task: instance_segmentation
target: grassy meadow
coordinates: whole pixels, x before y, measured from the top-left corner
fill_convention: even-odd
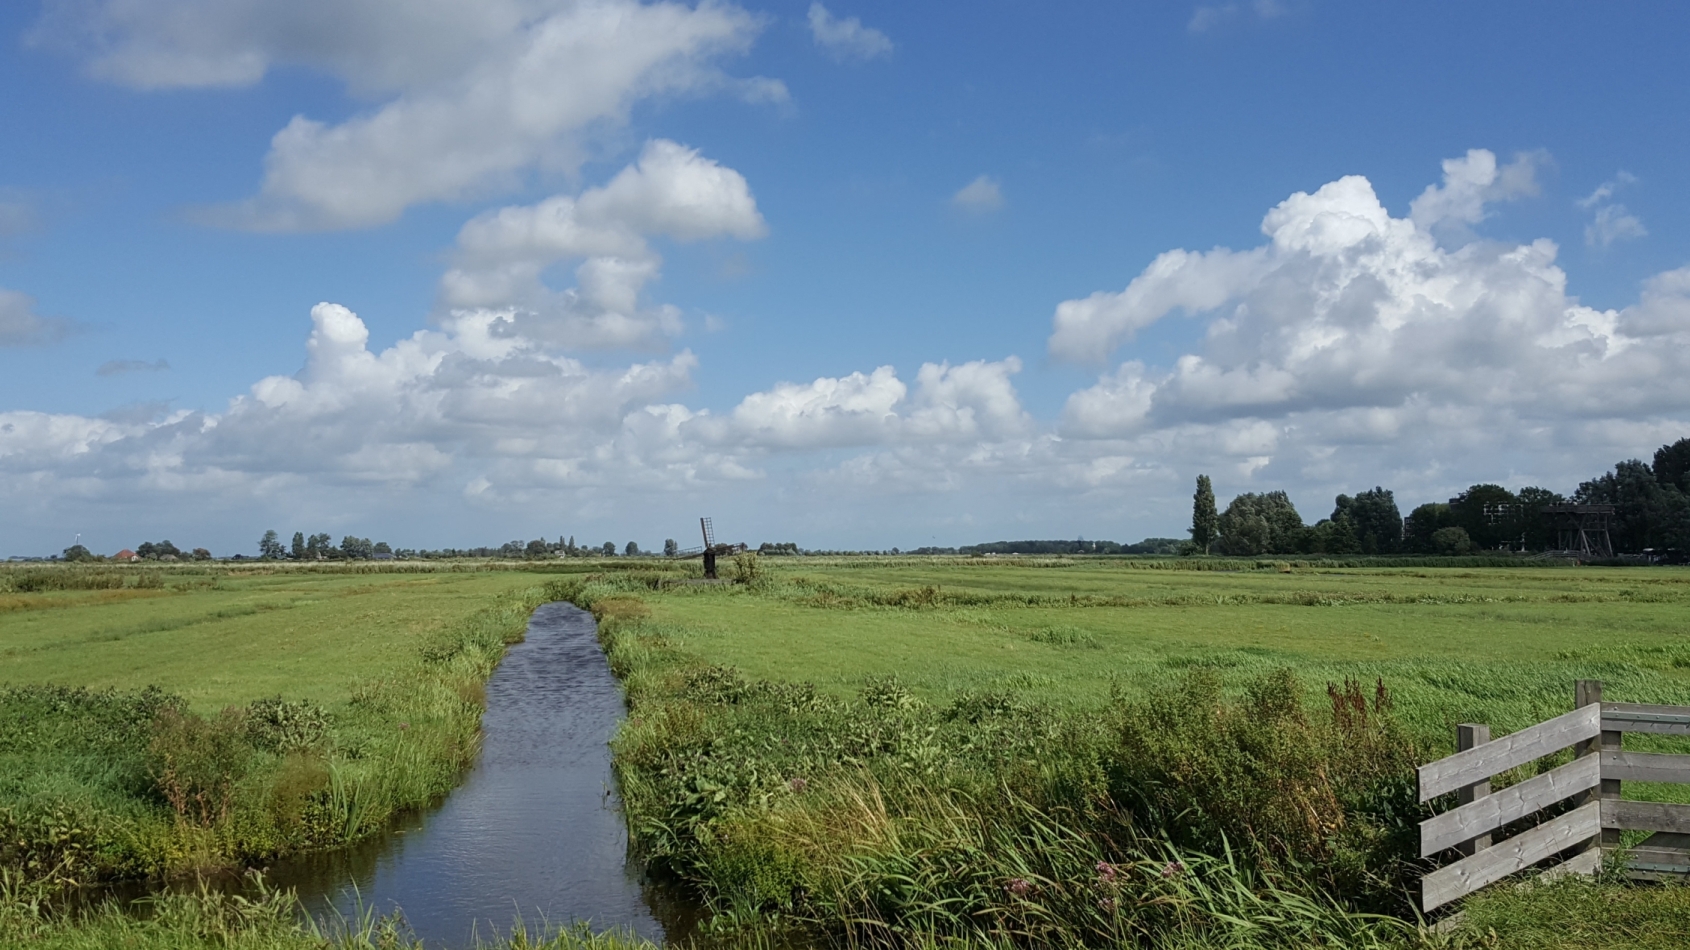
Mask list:
[[[376,931],[329,938],[275,922],[236,927],[245,943],[194,942],[239,914],[215,899],[182,897],[153,922],[108,915],[75,924],[30,911],[26,895],[109,877],[177,874],[349,841],[448,791],[475,754],[482,684],[536,603],[566,598],[593,610],[631,712],[613,747],[632,837],[641,860],[692,887],[715,911],[707,936],[728,945],[1243,947],[1363,946],[1666,947],[1682,941],[1690,890],[1578,882],[1524,891],[1501,888],[1468,903],[1469,928],[1430,935],[1411,911],[1416,823],[1431,812],[1414,800],[1413,766],[1450,751],[1455,722],[1486,721],[1501,734],[1569,709],[1574,678],[1602,678],[1608,699],[1690,704],[1690,570],[1484,562],[748,557],[723,563],[724,584],[698,583],[698,563],[629,560],[326,568],[283,565],[0,569],[0,864],[6,865],[0,929],[43,946],[91,946],[116,933],[133,946],[356,946]],[[1627,785],[1627,797],[1690,799],[1680,787]]]
[[[665,587],[660,594],[640,594],[652,624],[671,626],[680,645],[711,663],[732,665],[751,678],[808,681],[832,696],[852,696],[871,677],[897,676],[914,694],[936,702],[965,690],[1006,689],[1057,704],[1093,705],[1111,696],[1148,697],[1188,669],[1209,668],[1234,685],[1270,669],[1287,666],[1302,675],[1314,702],[1330,680],[1385,678],[1401,716],[1431,745],[1452,743],[1455,722],[1489,722],[1502,733],[1569,710],[1575,678],[1603,678],[1608,699],[1690,704],[1690,570],[1550,567],[1482,568],[1338,568],[1282,562],[1219,562],[1220,570],[1180,570],[1177,562],[1094,559],[884,559],[824,563],[764,558],[759,585]]]

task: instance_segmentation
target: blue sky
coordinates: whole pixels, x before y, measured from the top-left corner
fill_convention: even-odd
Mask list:
[[[0,9],[0,447],[0,554],[55,552],[79,532],[99,551],[163,537],[232,554],[269,527],[437,546],[565,534],[655,544],[709,513],[728,536],[825,547],[946,545],[1002,537],[1180,535],[1198,471],[1228,493],[1285,487],[1312,522],[1336,493],[1385,484],[1406,508],[1482,480],[1569,490],[1610,465],[1690,433],[1690,241],[1686,221],[1686,13],[1680,5],[1224,3],[1010,5],[573,3],[562,0],[296,2],[237,0],[51,0]]]

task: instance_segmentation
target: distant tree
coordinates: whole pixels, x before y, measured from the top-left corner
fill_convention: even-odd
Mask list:
[[[207,561],[212,559],[212,554],[208,549],[201,547],[197,547],[192,550],[192,556],[195,561]]]
[[[641,554],[641,550],[636,542],[631,540],[626,545],[624,551],[625,555],[631,557]]]
[[[580,553],[575,541],[574,536],[570,535],[568,539],[565,550],[568,556],[578,556]]]
[[[1611,504],[1615,509],[1610,535],[1616,552],[1637,552],[1649,547],[1682,547],[1685,522],[1690,519],[1690,503],[1676,485],[1663,486],[1647,463],[1634,459],[1617,463],[1612,471],[1596,479],[1581,483],[1573,497],[1575,504]]]
[[[1539,487],[1525,487],[1517,493],[1516,516],[1509,525],[1510,534],[1516,537],[1524,550],[1539,551],[1552,548],[1556,540],[1552,527],[1544,513],[1546,507],[1565,503],[1566,499],[1558,493]]]
[[[82,562],[93,561],[99,559],[86,547],[78,543],[63,550],[62,554],[63,560],[74,562]]]
[[[1690,496],[1690,438],[1683,438],[1672,444],[1663,446],[1655,453],[1652,469],[1657,481],[1664,487],[1673,487]]]
[[[1417,553],[1437,553],[1432,538],[1435,532],[1443,528],[1453,526],[1454,522],[1451,506],[1445,503],[1428,503],[1415,508],[1405,521],[1405,544],[1408,549]]]
[[[1447,555],[1460,555],[1469,553],[1474,545],[1465,528],[1458,526],[1442,527],[1433,532],[1430,538],[1432,553]]]
[[[525,555],[530,558],[538,558],[546,556],[548,553],[546,541],[535,539],[537,540],[529,541],[524,550]]]
[[[1336,554],[1343,555],[1360,553],[1362,549],[1357,537],[1356,526],[1347,508],[1352,501],[1348,495],[1338,495],[1338,507],[1333,517],[1301,529],[1294,534],[1294,548],[1298,553],[1315,554]]]
[[[135,549],[136,554],[146,560],[158,560],[167,557],[178,558],[182,557],[182,552],[168,540],[158,542],[144,542]]]
[[[306,557],[313,560],[331,557],[335,554],[331,537],[326,533],[312,534],[306,541],[305,550]]]
[[[1518,504],[1518,497],[1502,486],[1493,484],[1481,484],[1472,486],[1449,502],[1453,523],[1465,529],[1474,547],[1482,549],[1494,549],[1512,544],[1517,536],[1509,530],[1515,517],[1514,507]]]
[[[602,555],[609,556],[615,556],[616,552],[616,545],[611,541],[605,541],[601,547]]]
[[[1217,536],[1219,518],[1216,508],[1216,501],[1210,478],[1206,475],[1197,475],[1191,532],[1193,542],[1206,553]]]
[[[278,533],[272,529],[266,531],[259,542],[260,558],[268,560],[279,559],[285,556],[285,550],[279,539]]]
[[[1247,493],[1236,496],[1217,520],[1218,539],[1223,554],[1248,556],[1270,553],[1292,553],[1304,523],[1286,493],[1280,490],[1264,493]]]
[[[386,554],[390,555],[395,552],[388,542],[381,541],[374,544],[372,550],[372,554]]]
[[[291,557],[296,560],[302,560],[306,558],[306,539],[304,533],[296,531],[292,538],[290,550]]]
[[[1380,486],[1353,496],[1338,495],[1331,521],[1345,520],[1355,541],[1354,553],[1373,554],[1393,554],[1402,549],[1403,520],[1392,493]],[[1348,551],[1331,553],[1353,553]]]
[[[373,545],[369,539],[349,535],[342,538],[340,549],[344,556],[350,559],[368,559],[374,554]]]
[[[679,549],[678,544],[675,539],[670,538],[665,540],[663,550],[664,556],[669,557],[675,557],[678,553]]]

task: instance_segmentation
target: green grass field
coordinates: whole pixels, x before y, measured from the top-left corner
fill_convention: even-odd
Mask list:
[[[1014,688],[1051,702],[1096,703],[1115,690],[1141,697],[1192,666],[1212,667],[1234,682],[1277,666],[1292,667],[1317,694],[1329,680],[1384,678],[1399,699],[1399,711],[1434,741],[1457,722],[1484,721],[1507,732],[1570,708],[1575,678],[1603,678],[1611,700],[1666,703],[1690,702],[1690,569],[1627,569],[1267,569],[1232,572],[1154,569],[1132,560],[1043,560],[1004,564],[981,560],[810,563],[764,559],[768,584],[749,586],[681,586],[642,596],[655,621],[673,624],[687,649],[756,678],[809,681],[834,695],[851,695],[870,677],[896,674],[916,693],[937,701],[965,689]]]
[[[272,695],[333,705],[347,702],[356,683],[412,661],[423,643],[458,626],[502,596],[534,584],[534,575],[510,571],[362,574],[334,571],[211,568],[144,569],[158,573],[163,586],[0,594],[0,685],[34,683],[127,689],[156,686],[186,698],[193,709],[204,714]]]
[[[1609,700],[1690,704],[1690,569],[1542,566],[1391,567],[1308,562],[1097,559],[758,558],[748,583],[697,584],[698,564],[622,561],[384,569],[253,567],[101,568],[59,590],[42,568],[0,571],[0,684],[12,721],[40,717],[28,729],[0,724],[0,822],[14,841],[45,840],[67,812],[82,826],[89,875],[155,873],[346,840],[448,788],[472,753],[481,684],[535,602],[564,596],[593,609],[633,712],[614,749],[633,834],[645,859],[693,884],[717,911],[724,940],[786,941],[795,933],[862,944],[1265,946],[1438,944],[1355,911],[1404,912],[1407,885],[1423,867],[1401,853],[1421,810],[1412,801],[1412,765],[1449,751],[1455,722],[1483,721],[1502,734],[1570,709],[1575,678],[1603,679]],[[1668,892],[1605,887],[1535,898],[1504,891],[1474,903],[1474,917],[1532,937],[1455,935],[1453,945],[1548,947],[1576,932],[1587,946],[1668,946],[1688,903]],[[238,802],[227,816],[173,812],[155,783],[161,754],[222,729],[236,739],[238,766],[221,788]],[[254,738],[255,701],[276,697],[322,713],[331,727],[312,745],[282,749]],[[1347,680],[1386,685],[1393,707],[1359,726],[1334,717],[1326,690]],[[1623,927],[1556,927],[1556,915],[1601,904]],[[42,699],[38,684],[118,690],[118,701]],[[178,697],[192,729],[135,697],[149,685]],[[1686,787],[1627,785],[1627,796],[1690,800]],[[0,863],[65,858],[59,851],[12,847]],[[1195,870],[1168,878],[1170,854]]]

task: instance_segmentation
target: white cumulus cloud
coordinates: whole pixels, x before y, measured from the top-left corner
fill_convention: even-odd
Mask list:
[[[1160,368],[1132,358],[1067,400],[1060,431],[1066,438],[1107,441],[1113,454],[1158,447],[1195,465],[1232,465],[1237,478],[1272,477],[1293,485],[1343,476],[1375,482],[1392,473],[1408,482],[1435,483],[1439,472],[1546,472],[1582,451],[1593,474],[1630,440],[1690,434],[1690,267],[1651,278],[1637,304],[1622,310],[1594,310],[1569,295],[1555,245],[1546,239],[1516,246],[1476,240],[1453,250],[1442,246],[1431,230],[1447,222],[1479,223],[1487,202],[1529,193],[1529,163],[1511,175],[1477,150],[1445,164],[1445,181],[1417,198],[1410,218],[1391,217],[1365,178],[1350,176],[1287,199],[1264,216],[1262,230],[1270,240],[1258,249],[1163,253],[1121,292],[1097,294],[1058,305],[1050,341],[1052,355],[1081,361],[1116,349],[1136,331],[1177,309],[1206,322],[1202,344]]]
[[[1593,218],[1585,230],[1586,245],[1607,247],[1619,241],[1645,237],[1648,233],[1640,218],[1631,212],[1622,204],[1609,200],[1623,187],[1634,184],[1638,181],[1636,176],[1622,170],[1614,178],[1599,185],[1589,196],[1576,202],[1580,208],[1593,211]]]
[[[762,236],[767,229],[743,176],[669,140],[648,142],[637,163],[624,169],[605,186],[589,189],[577,197],[559,195],[530,206],[511,206],[479,215],[461,228],[453,265],[441,281],[441,304],[454,311],[496,311],[507,330],[539,341],[574,347],[651,345],[681,330],[680,312],[672,306],[651,304],[643,299],[644,286],[657,275],[662,258],[648,246],[647,236],[666,236],[683,242],[722,236],[748,240]],[[578,259],[575,287],[554,291],[541,278],[555,264]]]
[[[836,18],[821,2],[813,2],[808,9],[808,22],[814,42],[837,59],[869,59],[890,54],[894,46],[888,36],[880,30],[864,26],[858,17]]]
[[[1547,153],[1535,152],[1520,153],[1507,165],[1499,166],[1495,154],[1486,149],[1471,149],[1464,157],[1448,159],[1442,163],[1444,179],[1441,184],[1428,186],[1411,204],[1410,217],[1419,228],[1430,230],[1446,225],[1458,227],[1478,224],[1487,216],[1486,205],[1536,195],[1539,191],[1536,175],[1537,168],[1548,161]]]
[[[91,3],[61,0],[50,7],[35,35],[83,51],[95,75],[143,88],[253,84],[278,65],[295,64],[327,72],[377,105],[337,124],[297,115],[272,138],[258,195],[234,204],[202,210],[201,217],[211,223],[261,230],[306,230],[368,227],[391,222],[412,204],[473,198],[512,186],[530,172],[572,171],[583,157],[583,136],[596,127],[623,122],[632,103],[653,96],[735,90],[752,99],[782,98],[785,89],[773,80],[732,80],[714,63],[749,47],[761,20],[734,5],[614,0],[499,0],[474,4],[436,0],[313,0],[284,4],[247,0],[103,0]]]

